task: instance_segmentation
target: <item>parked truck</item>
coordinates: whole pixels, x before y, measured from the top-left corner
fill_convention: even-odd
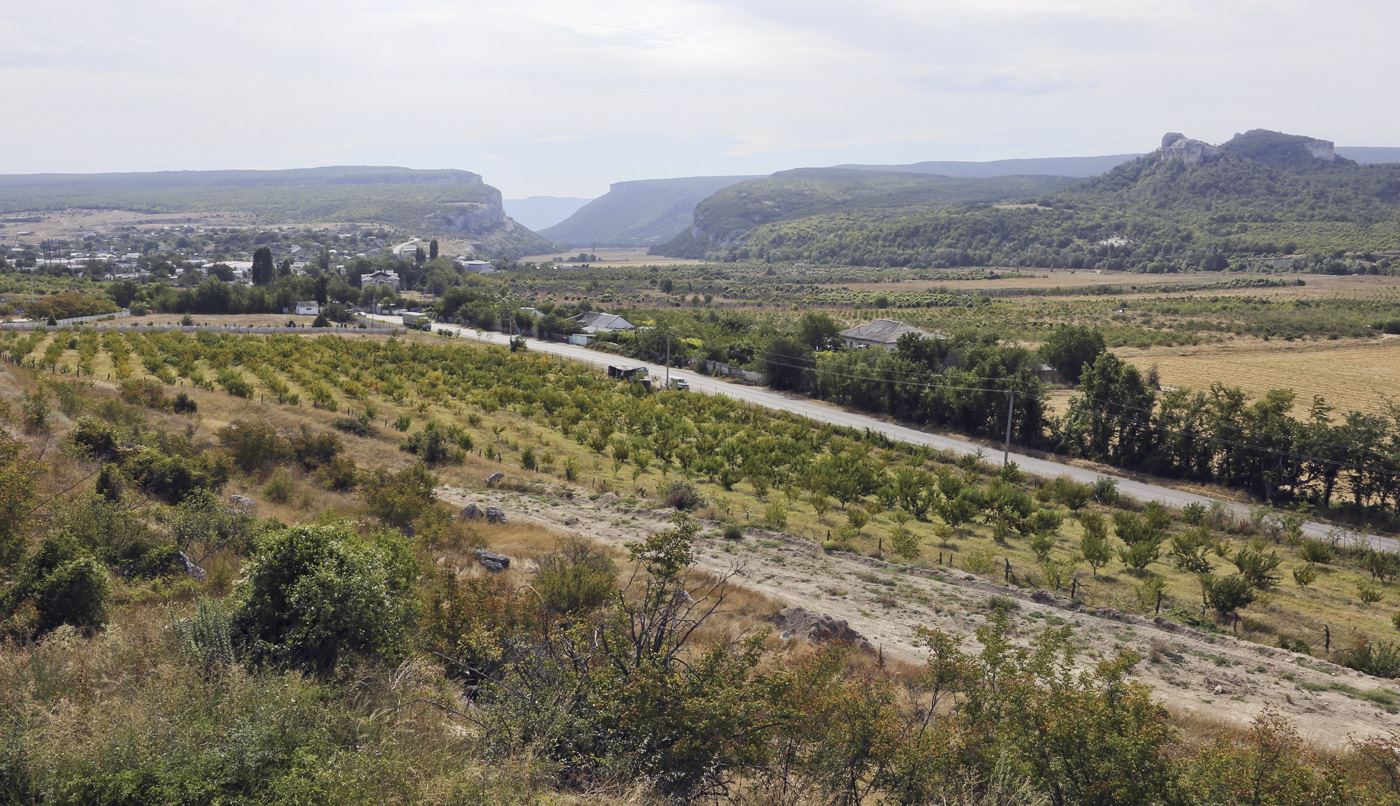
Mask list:
[[[405,327],[427,331],[430,331],[433,319],[429,314],[405,312],[402,315],[402,322]]]
[[[610,365],[607,370],[609,378],[639,383],[647,389],[651,391],[652,385],[651,379],[648,375],[647,367],[643,366],[631,367],[622,367]]]

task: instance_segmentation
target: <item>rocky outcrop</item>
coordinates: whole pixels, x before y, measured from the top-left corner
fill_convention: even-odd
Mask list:
[[[1187,165],[1192,166],[1214,159],[1219,156],[1219,151],[1216,147],[1202,141],[1188,138],[1178,133],[1168,133],[1163,138],[1163,145],[1160,151],[1163,157],[1171,159],[1179,159]]]
[[[859,650],[869,652],[874,651],[868,640],[850,627],[847,621],[824,614],[813,613],[801,607],[789,607],[780,611],[775,619],[785,638],[797,636],[816,642],[831,641],[849,644]]]

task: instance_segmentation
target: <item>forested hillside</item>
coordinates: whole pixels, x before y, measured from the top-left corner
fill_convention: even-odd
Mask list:
[[[871,223],[903,214],[954,205],[978,204],[1049,193],[1068,187],[1080,180],[1056,177],[953,178],[912,173],[834,168],[809,168],[781,172],[723,189],[696,206],[693,226],[656,250],[671,256],[702,258],[716,247],[744,241],[746,233],[765,224],[780,222],[799,222],[827,216],[851,216],[851,222]]]
[[[888,200],[854,192],[829,205],[791,204],[786,194],[767,199],[742,200],[739,188],[756,188],[753,182],[718,195],[699,205],[693,230],[658,248],[659,253],[724,260],[806,261],[833,264],[928,267],[997,265],[1170,271],[1189,268],[1222,269],[1257,258],[1315,254],[1331,258],[1330,271],[1365,271],[1369,253],[1400,248],[1400,165],[1367,165],[1312,156],[1307,144],[1323,141],[1253,130],[1209,151],[1210,157],[1196,162],[1164,149],[1135,159],[1074,187],[1039,193],[1029,189],[1018,195],[1038,197],[1033,204],[989,205],[984,198],[910,200],[904,208],[892,210]],[[783,212],[754,218],[749,207],[765,204]],[[808,181],[832,189],[832,175],[807,175]],[[748,212],[751,229],[745,233],[736,226]]]

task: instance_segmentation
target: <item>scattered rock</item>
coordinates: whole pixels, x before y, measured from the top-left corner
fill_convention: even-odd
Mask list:
[[[505,477],[503,472],[497,472],[488,476],[485,481],[486,486],[493,487],[500,483]]]
[[[488,506],[485,511],[485,519],[488,524],[503,524],[507,522],[507,517],[504,510],[500,507],[492,506]]]
[[[475,555],[477,560],[490,572],[497,573],[508,569],[510,564],[510,559],[504,555],[484,550],[478,550]]]
[[[241,512],[250,512],[256,509],[256,502],[251,498],[236,494],[229,497],[230,502],[236,511]]]
[[[812,613],[801,607],[788,607],[779,612],[776,618],[778,625],[788,634],[802,636],[814,641],[834,641],[846,643],[864,652],[872,652],[873,648],[865,638],[849,626],[848,622],[823,614]]]
[[[1043,604],[1052,604],[1057,601],[1057,597],[1050,591],[1043,589],[1037,589],[1029,595],[1032,601]]]
[[[611,492],[603,495],[598,499],[599,506],[613,506],[621,499],[616,494]]]
[[[206,571],[191,560],[188,557],[184,552],[177,552],[177,558],[187,575],[199,581],[204,581],[207,577]]]
[[[485,513],[476,503],[470,503],[458,513],[458,518],[462,520],[478,520],[485,517]]]
[[[571,516],[562,523],[567,526],[577,526],[580,522],[579,518]]]

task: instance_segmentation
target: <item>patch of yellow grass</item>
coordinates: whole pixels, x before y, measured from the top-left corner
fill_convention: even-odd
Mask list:
[[[1145,372],[1155,365],[1162,385],[1207,391],[1213,383],[1240,388],[1256,400],[1272,389],[1292,389],[1296,394],[1294,415],[1305,417],[1315,395],[1321,396],[1340,413],[1352,410],[1378,412],[1384,409],[1384,397],[1400,398],[1400,339],[1390,338],[1361,342],[1326,342],[1302,344],[1250,342],[1237,345],[1118,351],[1119,355]]]

